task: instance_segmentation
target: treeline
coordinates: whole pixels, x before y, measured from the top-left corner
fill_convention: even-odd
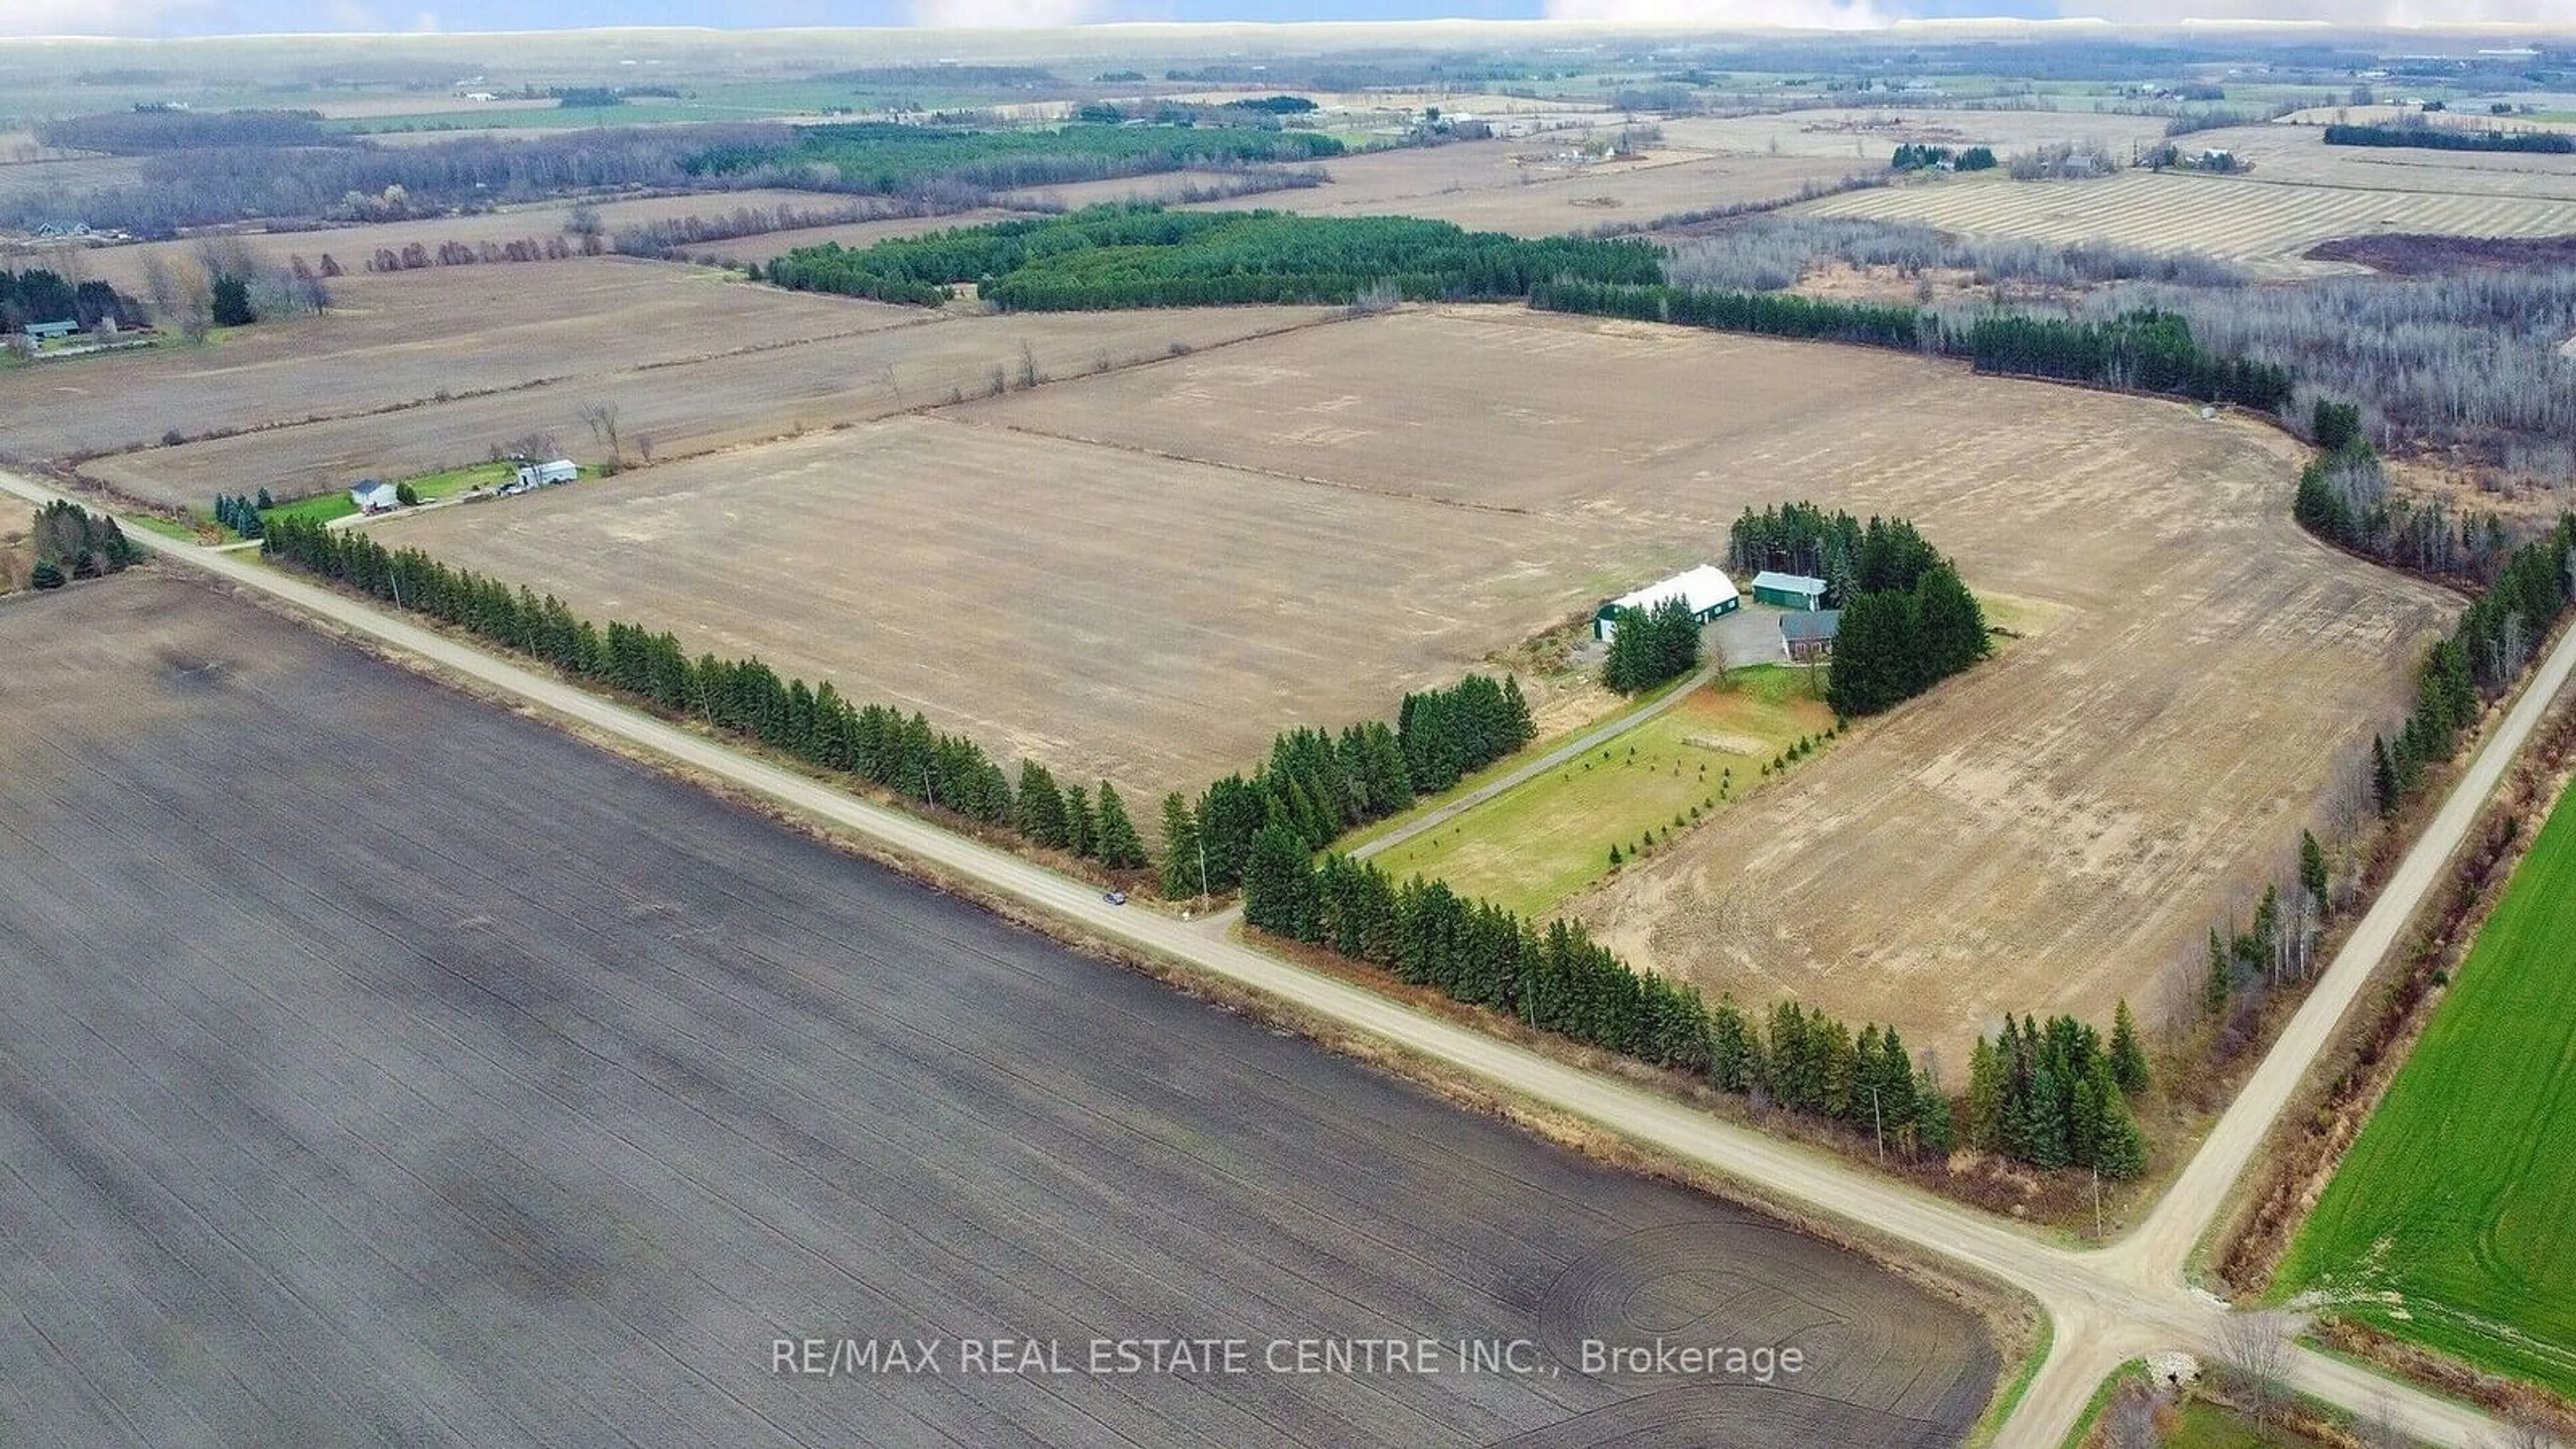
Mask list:
[[[136,111],[69,117],[40,123],[34,128],[39,142],[48,146],[132,156],[216,148],[269,147],[341,147],[353,144],[348,137],[329,131],[317,110],[241,110],[210,112],[164,110]]]
[[[1991,648],[1980,606],[1955,569],[1908,520],[1872,518],[1865,525],[1845,511],[1827,512],[1813,503],[1796,502],[1743,514],[1730,528],[1729,559],[1739,570],[1785,569],[1827,581],[1826,603],[1841,609],[1827,698],[1839,714],[1847,718],[1879,713],[1986,658]]]
[[[75,284],[49,269],[36,268],[23,271],[0,270],[0,331],[21,331],[31,322],[77,321],[84,330],[95,330],[103,320],[112,320],[124,328],[142,327],[144,320],[140,304],[104,281],[90,280]]]
[[[2146,1148],[2127,1101],[2146,1085],[2146,1063],[2124,1003],[2110,1045],[2090,1028],[2063,1018],[2044,1027],[2008,1025],[2000,1041],[1981,1041],[1965,1133],[1952,1100],[1914,1061],[1895,1029],[1868,1025],[1855,1034],[1846,1023],[1788,1001],[1751,1016],[1726,999],[1711,1007],[1695,988],[1638,971],[1572,923],[1559,919],[1543,929],[1490,902],[1462,897],[1444,883],[1414,878],[1398,885],[1374,864],[1335,854],[1314,862],[1292,829],[1275,823],[1256,833],[1246,880],[1245,920],[1258,928],[1382,968],[1406,984],[1435,989],[1457,1001],[1510,1015],[1527,1026],[1661,1067],[1701,1075],[1718,1090],[1865,1132],[1901,1156],[1939,1158],[1962,1140],[2043,1166],[2098,1166],[2107,1177],[2135,1176],[2146,1168]]]
[[[1310,727],[1278,734],[1267,762],[1248,779],[1235,773],[1211,784],[1194,804],[1175,791],[1162,804],[1161,892],[1170,899],[1227,893],[1244,883],[1256,835],[1271,824],[1285,827],[1307,853],[1320,848],[1350,829],[1410,808],[1417,796],[1449,789],[1468,773],[1509,754],[1536,737],[1535,723],[1516,679],[1469,675],[1454,687],[1405,695],[1393,726],[1376,720],[1346,727],[1337,737]]]
[[[1830,341],[1936,353],[1948,351],[1948,338],[1937,315],[1904,305],[1844,302],[1788,294],[1751,291],[1711,291],[1652,282],[1552,277],[1531,291],[1528,304],[1536,309],[1625,318],[1797,339]]]
[[[454,208],[481,211],[508,202],[632,187],[715,189],[762,183],[694,177],[682,169],[683,160],[713,145],[784,141],[789,128],[768,124],[717,124],[582,130],[525,139],[465,137],[417,145],[383,145],[334,136],[330,145],[276,144],[204,145],[144,154],[136,180],[78,190],[14,195],[0,202],[0,225],[29,226],[69,214],[98,229],[120,228],[148,237],[170,235],[181,228],[254,219],[376,219],[389,188],[404,200],[400,215],[434,214]],[[833,189],[820,180],[795,182],[806,189]]]
[[[2419,123],[2410,125],[2331,124],[2324,128],[2324,144],[2334,146],[2434,149],[2439,151],[2556,154],[2576,153],[2576,139],[2562,133],[2541,131],[2465,130]]]
[[[612,250],[625,255],[664,257],[685,247],[782,231],[849,224],[899,217],[935,215],[936,209],[924,203],[895,200],[866,199],[822,210],[803,208],[785,202],[774,207],[736,207],[733,211],[644,221],[618,227],[611,237]]]
[[[1763,292],[1712,292],[1662,285],[1570,278],[1549,281],[1531,293],[1532,307],[1794,338],[1852,343],[1967,358],[1982,372],[2044,377],[2277,411],[2289,402],[2293,387],[2288,371],[2278,365],[2211,353],[2195,340],[2189,323],[2179,315],[2146,307],[2098,321],[1982,313],[1962,330],[1932,311],[1900,305],[1837,301]]]
[[[1602,681],[1607,688],[1622,694],[1634,694],[1683,676],[1699,667],[1702,651],[1702,626],[1684,598],[1667,598],[1651,609],[1623,608],[1613,616],[1613,632],[1603,667]]]
[[[60,588],[67,579],[97,577],[119,571],[140,559],[141,553],[110,516],[92,515],[69,500],[56,499],[35,510],[29,541],[35,560],[31,583],[36,589]]]
[[[1561,237],[1526,240],[1413,218],[1318,218],[1267,212],[1172,212],[1153,205],[1125,205],[886,241],[855,252],[832,245],[792,252],[769,265],[766,279],[781,286],[921,304],[943,301],[951,284],[973,282],[980,300],[1014,310],[1073,310],[1266,303],[1333,303],[1387,290],[1407,299],[1519,299],[1551,278],[1568,276],[1644,284],[1660,277],[1660,255],[1646,243]]]
[[[1105,779],[1094,794],[1059,786],[1042,766],[1024,762],[1017,790],[1003,768],[970,738],[936,732],[923,717],[878,704],[852,705],[830,685],[783,679],[761,661],[688,656],[675,636],[620,622],[599,629],[556,599],[449,566],[416,549],[392,551],[361,532],[330,530],[318,521],[289,515],[270,520],[263,544],[264,555],[474,633],[487,641],[543,661],[570,675],[632,696],[670,717],[692,719],[826,770],[844,773],[939,810],[1122,870],[1142,868],[1147,855],[1121,797]]]
[[[2382,813],[2394,813],[2417,788],[2426,767],[2452,758],[2461,732],[2478,719],[2486,701],[2502,694],[2518,678],[2537,646],[2568,611],[2576,568],[2576,514],[2566,514],[2551,531],[2515,552],[2500,570],[2496,582],[2467,609],[2450,637],[2437,644],[2419,668],[2416,705],[2396,737],[2373,736],[2372,783]]]
[[[870,122],[803,127],[780,139],[709,146],[686,158],[682,168],[692,177],[731,178],[827,174],[839,184],[826,188],[890,195],[915,193],[932,181],[981,190],[999,190],[1152,174],[1208,166],[1311,161],[1342,155],[1343,143],[1319,133],[1246,127],[1212,128],[1080,124],[1044,129],[969,130]]]
[[[1960,1135],[1966,1146],[1996,1152],[2046,1171],[2072,1167],[2095,1169],[2108,1178],[2131,1179],[2146,1171],[2148,1149],[2128,1102],[2149,1084],[2149,1067],[2126,1001],[2122,1001],[2107,1045],[2094,1027],[2060,1015],[2040,1025],[2025,1016],[2018,1025],[2009,1018],[1996,1038],[1980,1037],[1972,1053]]]
[[[1997,157],[1990,147],[1979,145],[1958,150],[1948,146],[1910,143],[1903,143],[1895,148],[1891,162],[1891,168],[1900,171],[1930,170],[1947,162],[1956,171],[1965,172],[1992,169],[1998,165]]]
[[[265,533],[263,510],[274,505],[268,490],[262,488],[256,499],[243,495],[217,494],[212,511],[216,522],[244,540],[261,539]]]

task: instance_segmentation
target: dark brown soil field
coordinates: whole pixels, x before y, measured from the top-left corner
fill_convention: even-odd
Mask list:
[[[1954,1443],[1989,1395],[1997,1359],[1975,1320],[1856,1258],[1696,1195],[1610,1172],[785,831],[763,819],[177,581],[133,575],[0,604],[0,653],[16,662],[0,718],[0,1210],[0,1441],[33,1444],[1671,1444]],[[1272,1340],[1412,1338],[1522,1340],[1516,1372],[1396,1372],[1272,1373]],[[1798,1347],[1808,1367],[1767,1387],[1717,1376],[1583,1374],[1581,1340],[1645,1346],[1659,1333],[1689,1344]],[[940,1371],[806,1378],[773,1372],[777,1338],[827,1341],[937,1338]],[[1247,1372],[1091,1374],[1093,1338],[1245,1339]],[[964,1335],[1046,1340],[1070,1372],[964,1373]]]
[[[2576,261],[2576,235],[2532,238],[2492,238],[2412,234],[2387,234],[2333,239],[2310,249],[2305,255],[2309,260],[2355,262],[2387,274],[2408,276],[2467,271],[2492,271],[2564,266]]]

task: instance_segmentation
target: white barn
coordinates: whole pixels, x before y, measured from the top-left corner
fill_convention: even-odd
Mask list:
[[[1741,607],[1740,591],[1722,569],[1704,564],[1602,604],[1596,612],[1594,626],[1595,638],[1606,643],[1615,637],[1617,613],[1628,608],[1650,611],[1672,598],[1683,599],[1697,621],[1704,623]]]

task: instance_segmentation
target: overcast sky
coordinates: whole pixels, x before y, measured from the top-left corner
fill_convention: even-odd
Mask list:
[[[103,34],[155,36],[410,30],[471,31],[623,25],[771,26],[788,25],[1047,25],[1112,21],[1271,21],[1456,18],[1495,19],[1617,19],[1672,24],[1858,27],[1904,18],[2099,16],[2111,20],[2168,24],[2183,18],[2326,20],[2354,24],[2442,25],[2477,21],[2567,24],[2576,14],[2576,0],[0,0],[0,35]]]

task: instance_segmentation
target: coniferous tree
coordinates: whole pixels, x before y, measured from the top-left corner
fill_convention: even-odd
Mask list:
[[[1086,788],[1077,783],[1064,787],[1062,794],[1066,827],[1065,849],[1078,858],[1089,857],[1095,853],[1097,845],[1097,824]]]
[[[2004,1146],[2003,1133],[2010,1082],[2011,1065],[1994,1042],[1981,1035],[1972,1049],[1962,1140],[1972,1149],[1991,1151]]]
[[[2202,993],[2202,1007],[2205,1014],[2216,1017],[2225,1012],[2234,988],[2233,967],[2228,948],[2213,927],[2208,940],[2207,963]]]
[[[2114,1090],[2103,1097],[2103,1116],[2098,1128],[2094,1164],[2104,1177],[2120,1180],[2131,1180],[2143,1175],[2147,1168],[2149,1156],[2145,1139],[2124,1097]]]
[[[1167,899],[1182,900],[1206,893],[1203,858],[1196,817],[1185,797],[1176,791],[1167,796],[1162,807],[1162,857],[1160,866],[1162,893]]]
[[[1313,870],[1305,840],[1284,818],[1263,827],[1253,837],[1244,874],[1244,910],[1246,923],[1294,939],[1315,939],[1317,920]]]
[[[2068,1135],[2071,1091],[2061,1076],[2058,1064],[2043,1057],[2033,1065],[2026,1097],[2022,1140],[2014,1155],[2042,1169],[2052,1170],[2066,1166],[2072,1153]]]
[[[2303,829],[2301,839],[2299,873],[2301,883],[2322,916],[2325,912],[2329,901],[2328,891],[2330,883],[2327,864],[2320,843],[2311,831]]]
[[[2393,815],[2402,802],[2402,790],[2396,764],[2383,736],[2373,735],[2372,784],[2378,810],[2383,815]]]
[[[2117,1005],[2108,1059],[2115,1081],[2123,1093],[2133,1094],[2143,1091],[2149,1085],[2150,1069],[2131,1010],[2124,997]]]
[[[1070,839],[1065,801],[1050,772],[1035,760],[1025,760],[1021,767],[1013,816],[1014,828],[1034,843],[1047,848],[1063,849]]]
[[[1115,787],[1104,779],[1099,784],[1097,807],[1097,854],[1104,865],[1117,870],[1141,868],[1146,864],[1146,851]],[[1167,805],[1166,820],[1170,813]]]

